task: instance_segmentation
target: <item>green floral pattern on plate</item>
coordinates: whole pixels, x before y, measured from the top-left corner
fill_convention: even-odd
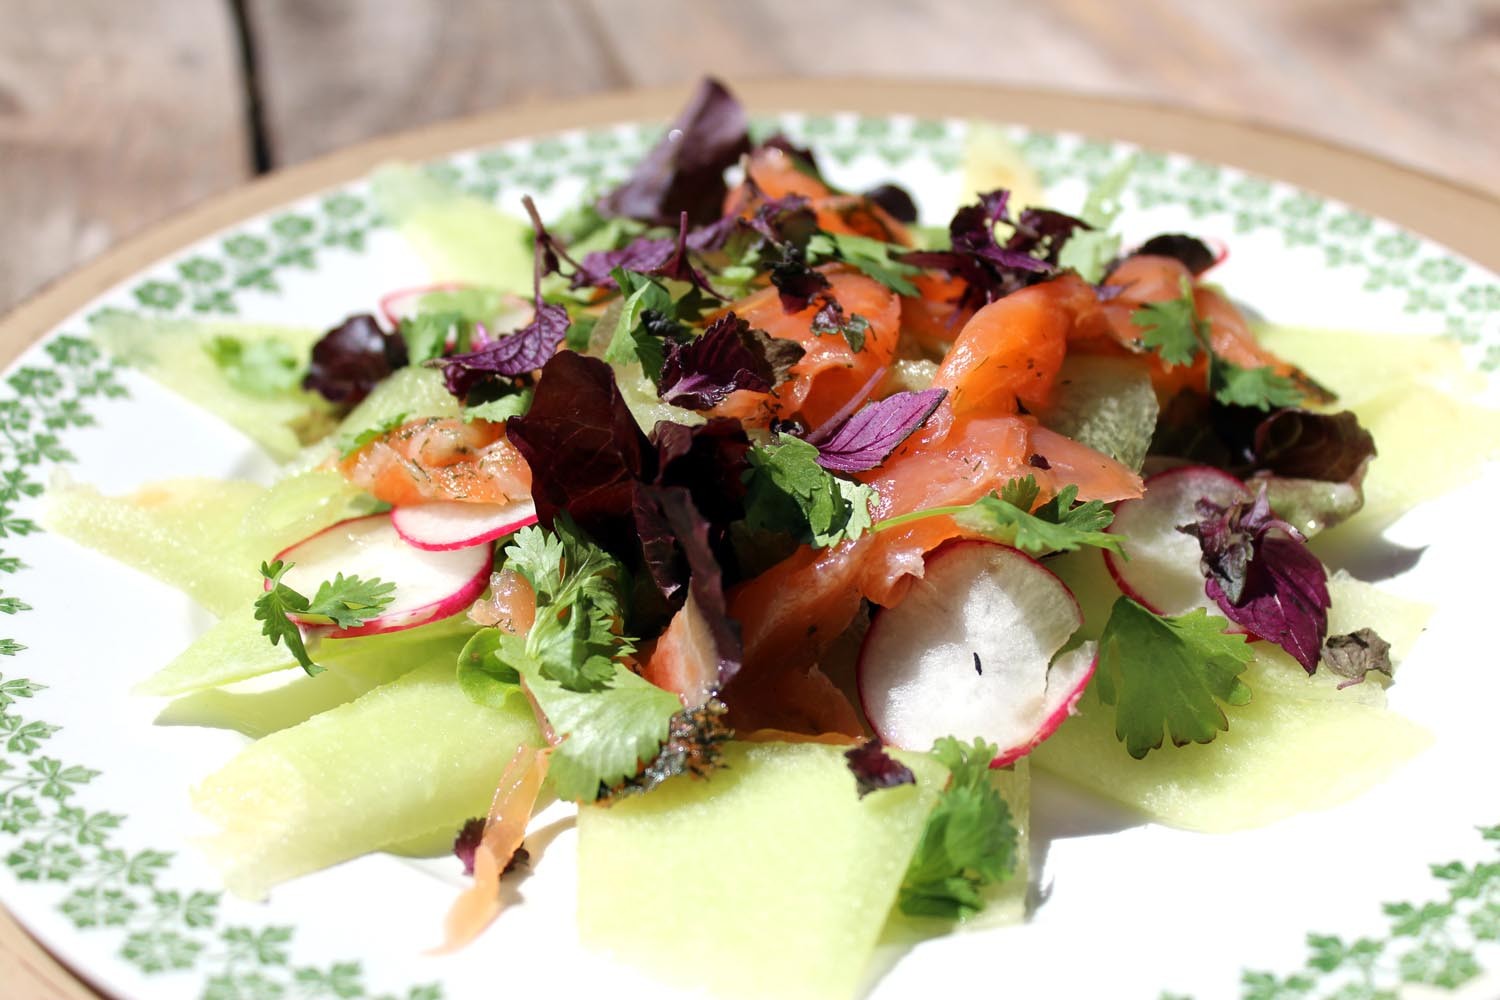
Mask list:
[[[125,814],[92,807],[100,771],[47,754],[47,743],[61,728],[30,712],[46,685],[26,677],[0,677],[0,859],[19,882],[55,885],[56,907],[79,932],[115,934],[119,957],[145,975],[192,974],[206,1000],[273,1000],[320,997],[439,1000],[438,984],[411,987],[402,993],[370,991],[358,960],[307,965],[293,957],[295,930],[287,926],[249,926],[220,919],[220,892],[171,886],[172,852],[124,844]],[[1438,320],[1442,331],[1480,350],[1480,368],[1500,368],[1500,286],[1476,267],[1365,214],[1265,179],[1172,155],[1140,152],[1128,195],[1140,206],[1181,205],[1194,220],[1228,222],[1237,234],[1271,229],[1290,247],[1319,247],[1327,267],[1355,269],[1370,290],[1404,292],[1406,311]],[[1448,888],[1445,900],[1386,905],[1391,927],[1383,937],[1342,938],[1311,933],[1306,967],[1285,977],[1258,971],[1243,974],[1242,1000],[1374,1000],[1394,997],[1401,982],[1456,987],[1481,973],[1480,947],[1500,940],[1500,861],[1433,865],[1432,876]],[[328,253],[363,254],[371,233],[385,224],[358,182],[245,224],[158,268],[114,297],[109,308],[128,306],[157,315],[234,315],[247,294],[278,294],[288,272],[318,270]],[[39,530],[16,506],[40,494],[42,468],[72,461],[63,436],[94,424],[93,403],[125,395],[114,364],[85,338],[62,333],[43,344],[44,358],[11,371],[0,399],[0,540]],[[659,127],[629,125],[508,144],[426,165],[432,175],[481,198],[496,199],[504,192],[548,192],[562,183],[595,187],[617,179],[660,132]],[[840,166],[871,156],[892,171],[917,158],[946,173],[960,165],[966,125],[948,120],[796,115],[754,123],[759,134],[781,129]],[[1045,182],[1098,179],[1132,151],[1115,143],[1017,129],[1013,137]],[[0,592],[0,615],[31,611],[21,598]],[[0,551],[0,575],[24,572],[19,559]],[[25,646],[0,638],[0,656],[17,656]],[[1500,843],[1500,826],[1482,830],[1485,840]]]

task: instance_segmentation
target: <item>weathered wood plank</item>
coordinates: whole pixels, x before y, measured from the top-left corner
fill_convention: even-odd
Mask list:
[[[377,134],[433,122],[496,106],[589,93],[628,84],[613,55],[613,45],[595,34],[593,18],[579,11],[574,0],[446,0],[437,4],[423,0],[321,0],[248,0],[247,8],[258,59],[269,145],[277,165],[294,163]]]
[[[48,281],[137,230],[202,197],[233,187],[248,176],[237,51],[226,4],[165,0],[67,0],[0,0],[0,147],[0,214],[8,238],[0,253],[0,313]]]

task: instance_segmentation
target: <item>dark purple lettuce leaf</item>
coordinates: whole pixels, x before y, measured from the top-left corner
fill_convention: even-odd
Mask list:
[[[1324,644],[1322,662],[1327,670],[1347,679],[1338,685],[1340,689],[1364,682],[1371,670],[1392,676],[1393,670],[1390,654],[1390,645],[1371,628],[1362,628],[1349,634],[1328,637]]]
[[[434,360],[434,364],[442,369],[446,386],[451,393],[461,399],[467,399],[472,391],[483,384],[502,378],[509,379],[541,369],[556,353],[566,336],[570,320],[564,306],[543,303],[539,299],[532,322],[515,331],[497,338],[476,351]]]
[[[894,219],[904,224],[911,224],[916,222],[918,218],[917,206],[909,193],[901,186],[891,183],[885,183],[872,188],[864,192],[864,197],[881,208]]]
[[[1187,234],[1169,233],[1155,236],[1147,240],[1133,251],[1132,255],[1147,255],[1169,257],[1178,260],[1195,276],[1203,273],[1212,267],[1216,261],[1215,253],[1202,240]]]
[[[1199,522],[1178,529],[1200,539],[1206,594],[1217,603],[1224,615],[1256,636],[1280,646],[1310,673],[1316,670],[1327,629],[1327,610],[1330,604],[1325,566],[1309,550],[1297,530],[1273,514],[1264,489],[1253,500],[1221,507],[1207,500],[1198,502]]]
[[[748,469],[746,454],[752,445],[741,423],[733,418],[714,418],[703,424],[690,426],[664,421],[658,422],[651,435],[656,451],[656,469],[653,479],[657,485],[688,488],[696,505],[713,524],[722,527],[744,516],[745,474]]]
[[[605,216],[623,216],[658,225],[673,225],[684,211],[692,224],[701,225],[719,219],[727,189],[723,173],[750,149],[745,112],[737,101],[719,81],[706,77],[681,113],[624,184],[602,197],[597,207]]]
[[[849,750],[844,753],[848,768],[855,778],[859,797],[863,798],[872,792],[917,782],[914,773],[905,765],[890,756],[883,748],[878,738],[873,738],[865,743]]]
[[[702,335],[686,343],[667,343],[659,396],[671,404],[691,409],[709,409],[723,401],[731,392],[742,389],[769,392],[785,377],[786,371],[802,357],[803,349],[793,342],[772,338],[762,331],[752,329],[747,322],[731,312],[715,320]]]
[[[616,385],[608,363],[566,350],[552,356],[542,369],[528,413],[507,420],[506,435],[525,458],[532,472],[532,492],[540,523],[549,529],[559,514],[565,512],[598,543],[617,556],[635,548],[631,509],[635,487],[651,446],[637,426]]]
[[[317,393],[334,404],[352,405],[359,402],[381,381],[397,369],[406,365],[408,359],[405,341],[397,334],[383,332],[374,317],[368,314],[359,314],[349,318],[323,335],[312,348],[309,367],[302,384],[304,389]]]
[[[1373,437],[1350,411],[1327,414],[1298,409],[1283,409],[1265,417],[1256,425],[1246,457],[1250,472],[1289,478],[1322,480],[1332,482],[1353,482],[1361,479],[1368,462],[1377,454]]]
[[[864,407],[837,426],[823,426],[805,439],[818,448],[817,464],[833,471],[848,473],[861,472],[878,466],[909,436],[927,420],[946,396],[946,389],[929,389],[920,391],[901,392]]]
[[[713,527],[696,505],[690,492],[684,487],[639,484],[633,504],[636,526],[641,538],[646,567],[663,595],[678,608],[688,599],[682,592],[684,585],[707,626],[717,670],[717,688],[722,688],[739,670],[743,654],[739,624],[729,616],[722,572],[711,539]]]

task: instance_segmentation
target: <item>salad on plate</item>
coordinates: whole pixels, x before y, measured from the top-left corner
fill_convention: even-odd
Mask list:
[[[1404,420],[1405,377],[1337,379],[1342,359],[1370,341],[1267,327],[1213,282],[1228,248],[1175,231],[1129,246],[1114,232],[1129,164],[1105,178],[1071,214],[1043,206],[1025,182],[975,188],[946,225],[929,224],[901,185],[841,191],[810,152],[779,136],[752,143],[743,109],[722,86],[708,80],[626,182],[555,218],[510,216],[413,168],[389,167],[374,179],[379,206],[433,270],[327,331],[112,315],[97,327],[114,353],[242,429],[283,465],[271,484],[178,479],[119,498],[61,481],[48,494],[47,526],[183,588],[218,620],[138,691],[170,699],[164,720],[237,729],[255,739],[191,790],[195,806],[217,831],[202,844],[234,893],[259,898],[287,880],[374,851],[456,855],[468,882],[430,942],[440,950],[506,947],[481,935],[504,909],[505,883],[549,861],[526,840],[541,813],[576,814],[581,937],[657,975],[735,995],[852,996],[878,943],[1025,919],[1030,768],[1039,767],[1167,825],[1213,832],[1255,826],[1355,797],[1428,745],[1429,733],[1385,708],[1385,692],[1431,609],[1378,590],[1338,567],[1406,508],[1478,467],[1420,476],[1421,438]],[[1401,342],[1429,371],[1451,361],[1446,344]]]

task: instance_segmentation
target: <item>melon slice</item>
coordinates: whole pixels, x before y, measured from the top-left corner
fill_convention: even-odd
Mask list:
[[[1331,806],[1362,793],[1432,742],[1426,730],[1385,709],[1385,690],[1376,678],[1340,690],[1341,678],[1322,670],[1310,676],[1284,652],[1268,643],[1255,643],[1256,658],[1241,677],[1255,693],[1249,705],[1225,708],[1230,730],[1209,743],[1155,750],[1142,760],[1132,759],[1114,735],[1114,708],[1102,705],[1092,689],[1084,694],[1077,717],[1067,720],[1034,755],[1035,764],[1170,825],[1215,832],[1263,825],[1307,809]],[[1408,654],[1432,612],[1432,607],[1389,594],[1339,571],[1329,576],[1329,634],[1342,634],[1370,625],[1390,643],[1397,664]],[[1086,619],[1083,634],[1096,636],[1119,592],[1109,579],[1097,550],[1088,550],[1049,560],[1049,565],[1078,598]],[[1368,749],[1355,764],[1345,750],[1352,745]]]
[[[291,358],[305,359],[323,331],[312,328],[287,328],[222,321],[196,321],[116,313],[102,317],[94,328],[95,334],[113,355],[191,402],[216,415],[261,445],[277,460],[287,460],[297,453],[303,442],[321,436],[333,423],[330,407],[321,397],[296,386],[269,394],[250,394],[235,387],[208,351],[216,338],[226,337],[242,343],[277,341]]]
[[[382,168],[372,179],[373,193],[381,211],[424,260],[433,281],[465,283],[492,287],[501,291],[525,294],[531,293],[533,265],[532,230],[527,222],[502,212],[486,201],[456,192],[422,171],[403,164]]]
[[[253,599],[262,588],[257,556],[246,548],[238,533],[245,514],[267,491],[252,483],[206,479],[181,479],[152,484],[126,497],[107,497],[85,484],[55,483],[47,493],[42,521],[47,530],[96,550],[179,589],[216,615],[223,615]]]
[[[192,791],[194,806],[219,828],[200,845],[221,870],[227,887],[241,897],[261,898],[277,883],[393,844],[406,842],[446,824],[456,830],[466,818],[484,813],[506,763],[519,744],[539,745],[534,717],[524,699],[516,698],[500,709],[479,706],[464,695],[455,681],[453,657],[444,655],[352,702],[265,737],[251,745]]]
[[[584,807],[579,814],[579,927],[585,944],[612,952],[664,979],[734,997],[851,997],[857,990],[929,813],[948,777],[944,767],[922,754],[898,754],[917,775],[918,784],[880,791],[859,799],[839,746],[770,743],[729,745],[724,768],[705,781],[675,779],[647,795],[608,807]]]
[[[138,684],[132,692],[139,695],[174,696],[219,687],[299,666],[282,644],[272,645],[262,632],[262,623],[254,619],[254,602],[245,602],[201,634],[182,653],[155,674]],[[378,682],[388,681],[421,660],[429,644],[456,641],[455,654],[477,627],[461,614],[420,627],[400,632],[344,639],[324,639],[310,649],[321,665],[355,673]]]

